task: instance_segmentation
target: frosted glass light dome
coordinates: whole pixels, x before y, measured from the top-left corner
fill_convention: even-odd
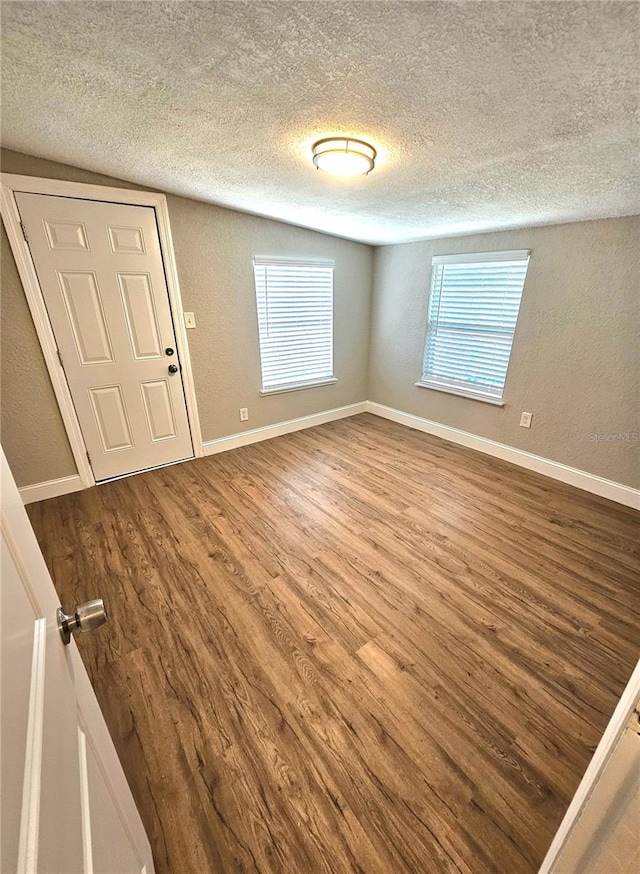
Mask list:
[[[346,177],[351,177],[368,174],[375,166],[376,151],[373,146],[363,141],[349,138],[326,138],[316,142],[313,146],[313,162],[316,168],[337,176]]]

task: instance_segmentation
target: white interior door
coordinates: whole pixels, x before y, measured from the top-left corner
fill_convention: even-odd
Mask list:
[[[192,457],[193,449],[154,208],[27,193],[16,192],[16,200],[95,477],[97,481]]]
[[[64,646],[57,627],[56,614],[59,601],[6,461],[2,452],[2,567],[0,604],[1,616],[1,874],[150,874],[154,870],[150,847],[132,796],[75,643]]]

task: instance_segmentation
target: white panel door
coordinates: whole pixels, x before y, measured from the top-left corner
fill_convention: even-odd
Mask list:
[[[70,389],[95,476],[98,481],[194,456],[155,215],[153,208],[17,192],[16,200]]]
[[[64,646],[57,627],[56,610],[60,604],[11,474],[2,453],[2,489],[1,664],[1,846],[0,871],[4,874],[148,874],[154,871],[149,843],[123,772],[75,643]]]

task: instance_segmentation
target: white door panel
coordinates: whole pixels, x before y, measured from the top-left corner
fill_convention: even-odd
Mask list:
[[[2,629],[2,653],[1,674],[3,705],[2,728],[2,780],[1,785],[2,835],[0,866],[2,872],[13,870],[10,864],[18,858],[24,768],[26,753],[29,708],[31,668],[34,645],[34,613],[33,606],[24,589],[16,578],[17,570],[14,562],[9,560],[9,548],[3,531],[2,542]],[[5,700],[12,703],[4,709]],[[13,595],[9,601],[10,591]]]
[[[2,874],[129,874],[154,871],[149,844],[75,643],[64,647],[56,624],[57,597],[10,471],[2,454],[1,657],[1,868]]]
[[[144,245],[144,240],[141,228],[127,227],[108,226],[108,230],[111,248],[114,253],[125,254],[146,254],[146,249]]]
[[[142,383],[141,385],[148,425],[151,438],[154,442],[175,437],[176,431],[176,426],[168,380],[163,379]]]
[[[58,348],[64,361],[64,370],[97,481],[194,456],[180,370],[170,374],[168,367],[179,363],[154,210],[151,208],[17,192],[16,199]]]
[[[52,250],[75,251],[83,250],[89,252],[89,247],[85,225],[82,223],[70,221],[49,221],[45,219],[43,223],[49,246]]]
[[[62,874],[75,874],[83,871],[82,844],[79,791],[70,791],[65,787],[79,785],[79,763],[77,754],[75,697],[69,668],[56,626],[39,615],[30,595],[17,545],[3,519],[2,544],[2,661],[3,667],[2,714],[3,856],[8,841],[10,855],[17,852],[12,868],[8,859],[1,871],[16,871],[25,874],[40,870]],[[12,797],[4,798],[6,766],[8,767]],[[16,800],[20,800],[19,814],[16,821]],[[8,809],[10,822],[4,821]],[[14,605],[19,607],[14,616]]]
[[[38,829],[38,871],[58,871],[62,874],[80,874],[84,871],[82,841],[80,793],[74,789],[80,783],[80,773],[77,740],[77,713],[72,675],[66,653],[54,623],[47,622],[46,644],[45,648],[46,658],[42,666],[44,686],[44,704],[41,754],[42,766],[38,803],[40,811]]]
[[[121,813],[116,806],[98,757],[88,736],[81,731],[81,747],[83,758],[83,796],[89,800],[84,807],[85,815],[86,857],[91,866],[92,874],[140,874],[140,861],[130,841],[122,840],[114,843],[113,836],[121,827]]]
[[[135,359],[161,358],[165,355],[162,348],[158,322],[149,275],[145,273],[133,274],[118,273],[118,280],[126,316],[131,345]]]
[[[59,272],[58,276],[76,350],[80,363],[86,365],[113,363],[114,358],[95,273],[91,272],[66,272]]]
[[[106,453],[113,450],[130,448],[133,444],[133,439],[130,426],[125,408],[122,386],[116,385],[89,389],[89,393],[97,426],[103,449]]]

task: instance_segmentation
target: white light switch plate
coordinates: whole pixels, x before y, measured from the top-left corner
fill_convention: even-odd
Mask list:
[[[196,327],[196,323],[195,316],[193,312],[184,312],[184,320],[186,329],[191,329]]]

